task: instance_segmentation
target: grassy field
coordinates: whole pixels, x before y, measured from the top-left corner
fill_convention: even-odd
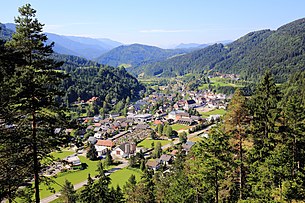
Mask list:
[[[222,109],[214,109],[214,110],[206,112],[203,112],[201,113],[202,117],[206,118],[210,116],[211,115],[216,115],[216,114],[220,115],[224,115],[226,112],[226,110]]]
[[[170,143],[172,141],[164,140],[156,140],[146,139],[136,145],[139,147],[150,148],[151,148],[151,144],[154,143],[155,146],[157,142],[160,142],[161,144],[161,146],[163,146]]]
[[[210,78],[210,82],[212,86],[224,86],[239,87],[243,87],[243,85],[237,84],[230,83],[232,82],[228,79],[222,78],[215,77],[217,78]],[[206,89],[208,88],[208,84],[204,84],[202,85],[198,88],[199,90]]]
[[[63,185],[65,181],[65,180],[69,180],[74,185],[81,182],[85,181],[87,179],[89,172],[92,177],[98,174],[96,172],[98,161],[91,161],[86,158],[87,157],[79,156],[80,159],[82,163],[86,163],[88,166],[86,169],[82,170],[73,171],[62,173],[57,174],[57,177],[52,179],[56,182],[51,184],[51,186],[56,190],[54,191],[59,192],[61,185]],[[46,188],[48,188],[45,184],[41,184],[40,188],[41,190],[41,198],[44,198],[49,196],[53,194],[53,193]]]
[[[198,136],[194,136],[196,137],[191,137],[193,138],[189,139],[189,141],[196,142],[200,141],[204,138]]]
[[[62,159],[70,155],[75,154],[75,152],[69,151],[62,151],[58,152],[54,152],[50,154],[56,159]]]
[[[122,190],[123,188],[123,187],[133,173],[134,176],[135,174],[136,180],[138,183],[141,179],[142,172],[138,169],[135,169],[125,168],[123,169],[122,169],[113,173],[110,175],[111,181],[110,187],[112,187],[116,188],[118,184]],[[55,200],[50,203],[62,203],[62,202],[59,198]],[[79,189],[76,191],[79,192],[81,191],[83,187]]]
[[[112,187],[116,188],[118,184],[121,188],[122,189],[125,184],[128,180],[132,174],[135,175],[137,182],[140,181],[142,173],[139,169],[134,169],[124,168],[120,170],[115,172],[110,175],[111,181],[111,185],[109,186],[114,186]]]
[[[180,124],[173,124],[175,125],[171,125],[172,129],[176,131],[181,130],[186,130],[192,127]]]

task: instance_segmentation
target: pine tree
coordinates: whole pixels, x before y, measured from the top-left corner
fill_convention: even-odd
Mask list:
[[[83,190],[81,192],[79,198],[80,202],[85,203],[93,203],[98,202],[95,197],[96,192],[94,186],[94,182],[89,173],[88,175],[87,184],[85,185]]]
[[[274,162],[278,167],[277,175],[280,175],[280,193],[281,197],[289,201],[296,200],[296,201],[305,199],[305,192],[301,188],[305,188],[304,176],[305,178],[305,173],[303,169],[305,164],[305,122],[305,94],[304,90],[305,84],[304,73],[297,73],[291,77],[286,86],[285,86],[283,99],[281,103],[282,110],[281,129],[280,127],[281,139],[281,151],[277,154],[277,158]]]
[[[123,187],[123,190],[126,197],[126,201],[129,202],[135,202],[134,195],[136,188],[137,181],[136,180],[135,175],[132,174],[129,178],[128,180]]]
[[[0,129],[1,132],[0,139],[0,200],[7,198],[9,202],[12,202],[20,185],[25,181],[25,178],[32,176],[28,168],[28,164],[31,160],[26,151],[27,146],[23,145],[20,145],[20,141],[24,136],[18,129],[13,127],[14,120],[14,116],[13,112],[10,107],[11,100],[11,96],[14,91],[11,87],[10,80],[14,75],[16,65],[20,65],[23,61],[20,54],[16,53],[13,49],[9,49],[4,46],[4,42],[0,40],[0,118],[1,122]],[[8,125],[3,125],[5,123]]]
[[[112,187],[110,191],[110,197],[109,202],[117,203],[121,203],[125,202],[124,194],[123,193],[120,187],[119,188],[119,184],[115,190],[113,187]]]
[[[195,191],[194,194],[197,202],[216,202],[223,201],[230,202],[232,197],[231,193],[234,192],[234,188],[232,185],[232,179],[233,161],[232,150],[229,144],[229,136],[222,132],[222,130],[218,127],[211,130],[209,137],[200,142],[193,147],[191,156],[193,157],[187,161],[187,166],[186,173],[189,179],[191,184]],[[225,180],[229,180],[226,183]]]
[[[63,186],[60,191],[61,192],[61,196],[60,199],[65,203],[75,203],[77,199],[76,192],[74,189],[74,187],[72,183],[67,180],[66,180]]]
[[[238,88],[235,92],[233,97],[228,107],[228,110],[224,118],[224,126],[225,132],[232,136],[230,139],[234,149],[235,149],[236,153],[237,160],[239,167],[237,171],[239,175],[238,177],[239,181],[239,199],[242,200],[243,198],[243,192],[245,184],[244,158],[244,152],[243,143],[246,138],[246,131],[249,121],[248,110],[246,104],[246,100],[239,88]]]
[[[270,72],[266,72],[250,101],[250,113],[253,118],[251,122],[250,130],[253,140],[253,146],[249,152],[249,169],[248,182],[251,187],[251,194],[252,198],[262,201],[269,201],[273,200],[272,194],[274,189],[278,187],[278,183],[276,179],[275,167],[271,167],[272,159],[278,144],[280,141],[280,137],[278,133],[278,128],[277,124],[279,117],[280,110],[278,107],[278,103],[280,100],[280,93],[276,85]]]
[[[280,93],[278,89],[270,72],[266,72],[250,101],[250,112],[253,117],[251,124],[251,131],[254,141],[254,146],[255,150],[254,155],[257,157],[252,157],[259,161],[263,161],[265,157],[267,157],[269,153],[274,147],[275,141],[276,125],[276,121],[279,115],[278,103],[280,99]]]
[[[62,94],[59,90],[59,85],[63,82],[64,74],[56,69],[62,64],[56,62],[48,57],[52,52],[53,43],[46,45],[47,37],[42,32],[43,25],[35,18],[36,12],[29,3],[19,9],[20,16],[15,19],[16,27],[16,31],[11,40],[6,43],[6,47],[16,50],[22,57],[23,63],[16,67],[14,76],[10,80],[11,87],[14,91],[11,97],[9,106],[13,111],[16,125],[20,126],[25,139],[21,140],[22,144],[27,144],[29,155],[33,160],[27,164],[32,165],[31,170],[34,175],[35,195],[36,202],[40,202],[39,191],[39,181],[40,183],[39,173],[42,167],[41,160],[45,157],[63,141],[65,138],[54,134],[54,130],[58,125],[59,121],[64,121],[62,118],[62,113],[58,107],[59,106],[54,99]]]
[[[111,182],[111,181],[110,177],[105,174],[104,168],[102,163],[101,161],[98,165],[98,169],[97,170],[99,178],[97,182],[94,185],[94,189],[96,193],[96,201],[101,202],[110,202],[111,199],[109,185]]]
[[[98,155],[98,154],[94,145],[92,144],[90,144],[89,147],[89,149],[86,155],[86,157],[90,159],[91,160],[96,160]]]
[[[105,163],[105,167],[111,166],[113,163],[113,159],[110,153],[110,151],[107,151],[105,160],[104,165]]]

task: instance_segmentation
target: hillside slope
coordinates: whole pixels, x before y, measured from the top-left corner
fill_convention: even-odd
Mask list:
[[[225,46],[221,44],[216,44],[203,49],[169,59],[165,61],[146,65],[139,67],[132,72],[136,75],[142,73],[152,76],[154,75],[169,76],[183,75],[187,73],[198,73],[206,71],[241,74],[241,76],[247,79],[255,79],[269,68],[274,75],[277,81],[280,82],[286,81],[290,74],[299,70],[304,70],[305,66],[305,18],[290,23],[283,26],[274,31],[268,30],[264,30],[252,32]]]
[[[78,99],[87,100],[94,96],[100,98],[100,102],[104,101],[106,96],[109,95],[109,98],[119,101],[127,98],[128,97],[132,100],[139,97],[140,91],[145,90],[145,87],[139,83],[137,79],[131,75],[123,68],[115,68],[98,64],[97,62],[92,61],[76,56],[54,53],[52,56],[53,59],[63,62],[63,64],[60,68],[60,70],[64,71],[70,76],[64,82],[61,87],[64,90],[65,94],[62,98],[62,103],[72,103],[78,100]],[[0,23],[0,40],[5,41],[12,37],[13,32],[4,25]]]
[[[102,64],[105,64],[116,67],[122,64],[128,64],[132,66],[132,67],[136,67],[142,64],[155,62],[164,60],[170,57],[174,56],[178,54],[183,54],[187,52],[186,50],[182,49],[173,50],[171,49],[162,49],[157,47],[138,44],[133,44],[131,45],[125,45],[117,47],[106,53],[97,58],[96,61]]]
[[[121,45],[123,45],[119,42],[118,42],[108,39],[96,39],[87,37],[65,36],[52,33],[45,33],[48,37],[48,42],[55,42],[54,51],[61,54],[73,55],[86,58],[87,59],[91,60],[112,49]],[[11,23],[7,23],[2,25],[6,26],[6,30],[9,30],[11,36],[13,32],[15,32],[16,28],[15,24]]]

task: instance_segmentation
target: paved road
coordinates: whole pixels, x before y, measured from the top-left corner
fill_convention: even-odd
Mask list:
[[[178,144],[180,142],[179,139],[180,138],[175,138],[173,141],[173,143],[170,143],[165,145],[161,147],[163,151],[164,150],[165,150],[173,146],[174,145]]]
[[[198,135],[203,133],[207,131],[215,125],[210,125],[212,126],[209,126],[206,128],[196,132],[192,133],[187,136],[188,140],[189,140],[194,137],[198,136]],[[167,144],[163,146],[162,145],[162,150],[165,150],[171,147],[172,147],[172,145],[175,145],[179,143],[179,141],[180,143],[179,138],[176,138],[173,140],[173,144],[171,143]]]
[[[56,193],[46,198],[40,200],[42,201],[39,202],[44,203],[48,203],[55,200],[55,199],[59,198],[60,194],[61,193]],[[188,135],[188,139],[190,139],[194,137],[199,135],[199,134],[203,133],[208,130],[215,125],[212,125],[202,130],[192,133]],[[125,162],[121,164],[116,167],[109,170],[108,172],[109,174],[126,167],[128,166],[128,162],[126,160]],[[175,145],[179,143],[180,142],[178,138],[177,138],[173,140],[173,143],[170,143],[166,145],[162,146],[162,150],[166,150],[168,148],[172,147],[172,145]],[[87,180],[85,181],[84,181],[75,185],[74,184],[74,189],[76,190],[82,187],[86,184],[87,184]]]
[[[190,134],[186,137],[188,137],[188,140],[199,135],[200,134],[201,134],[209,130],[216,125],[214,124],[213,124],[209,126],[204,129],[201,130]]]
[[[52,195],[43,199],[41,199],[40,203],[48,203],[55,200],[55,199],[59,198],[60,194],[61,193],[56,193]],[[128,162],[126,160],[125,162],[117,166],[116,167],[109,170],[108,170],[106,174],[110,174],[114,172],[119,170],[128,166]],[[82,187],[86,184],[87,184],[87,180],[86,180],[82,182],[75,185],[74,184],[74,189],[76,190],[81,188]]]

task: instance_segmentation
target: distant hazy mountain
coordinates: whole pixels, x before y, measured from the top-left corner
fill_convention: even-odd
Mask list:
[[[221,43],[221,44],[225,45],[229,44],[233,42],[233,40],[221,40],[223,41],[218,41],[212,44],[218,43],[217,44]],[[212,45],[211,43],[210,45]]]
[[[112,47],[107,44],[103,44],[100,40],[82,37],[78,37],[64,36],[51,33],[46,33],[48,37],[48,41],[51,42],[55,41],[54,51],[61,54],[65,54],[78,56],[86,58],[91,60],[97,57],[115,47],[112,46]]]
[[[216,43],[220,43],[226,45],[232,42],[231,40],[225,40],[221,41],[218,41],[214,43],[203,44],[193,43],[188,43],[186,44],[182,43],[175,47],[177,49],[190,49],[195,50],[202,49],[209,46],[214,44]]]
[[[98,39],[85,37],[69,36],[65,36],[68,38],[76,42],[82,43],[82,44],[98,46],[99,47],[106,50],[110,50],[121,45],[122,45],[122,43],[114,41],[109,39],[103,39],[105,38]]]
[[[66,36],[50,33],[46,33],[48,37],[48,42],[55,42],[54,51],[61,54],[73,55],[86,58],[91,60],[112,49],[118,46],[123,45],[119,42],[113,41],[109,39],[96,39],[85,37]],[[15,24],[11,23],[7,23],[6,25],[5,23],[6,28],[15,32],[16,28]]]
[[[16,30],[16,25],[13,23],[6,23],[5,25],[7,29],[9,29],[13,31],[14,33]]]
[[[202,44],[194,43],[188,43],[186,44],[182,43],[175,47],[177,49],[183,49],[196,48],[200,46]]]
[[[1,24],[0,22],[0,39],[2,40],[6,40],[10,39],[12,35],[14,32],[10,29],[7,28],[5,24]]]
[[[189,51],[182,49],[162,49],[157,47],[138,44],[133,44],[131,45],[125,45],[117,47],[106,53],[97,58],[96,61],[102,64],[105,64],[116,67],[122,64],[125,64],[134,67],[138,66],[141,64],[145,64],[164,60],[168,58],[187,53]]]
[[[252,32],[227,45],[219,44],[215,44],[205,48],[196,51],[159,62],[142,66],[132,70],[134,74],[156,75],[167,76],[172,76],[183,75],[189,73],[201,73],[208,70],[213,72],[230,73],[238,74],[248,79],[258,79],[266,70],[270,70],[275,76],[276,82],[281,82],[286,81],[290,74],[301,70],[305,70],[305,18],[291,22],[281,27],[274,31],[270,30],[264,30]]]

